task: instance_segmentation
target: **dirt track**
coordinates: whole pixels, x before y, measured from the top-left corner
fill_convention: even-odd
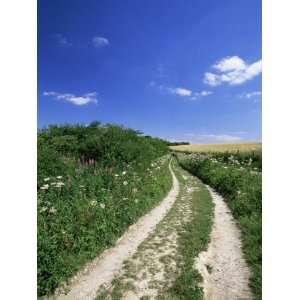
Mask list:
[[[86,267],[81,273],[74,277],[69,286],[67,294],[61,293],[49,299],[88,300],[94,299],[100,294],[104,294],[109,297],[100,299],[111,299],[111,295],[117,282],[120,299],[130,300],[141,299],[169,299],[164,292],[171,287],[176,277],[177,245],[177,238],[183,223],[189,221],[191,214],[191,196],[197,189],[206,187],[199,185],[199,180],[177,167],[176,168],[183,180],[180,184],[174,173],[170,164],[169,168],[173,179],[173,184],[170,191],[160,204],[128,229],[126,233],[119,239],[114,247],[106,251]],[[210,243],[207,252],[201,252],[195,260],[195,267],[203,277],[203,282],[198,285],[203,287],[205,300],[247,300],[252,298],[248,285],[250,273],[242,254],[239,230],[233,220],[231,213],[223,199],[208,186],[210,192],[215,205],[214,222]],[[114,278],[114,285],[110,284]]]
[[[169,168],[172,175],[173,181],[172,187],[170,191],[160,204],[143,217],[135,224],[131,226],[123,236],[119,239],[114,247],[106,251],[85,268],[85,270],[75,277],[74,277],[70,286],[68,286],[68,292],[66,295],[61,293],[51,299],[85,300],[94,299],[96,296],[99,286],[104,285],[108,286],[114,277],[118,274],[122,267],[123,262],[134,254],[137,248],[148,236],[167,213],[174,203],[179,192],[179,184],[170,164]]]
[[[234,221],[230,211],[223,198],[212,189],[207,186],[212,196],[215,206],[215,212],[213,229],[211,235],[211,241],[207,252],[202,252],[196,260],[196,267],[202,275],[204,279],[204,290],[205,300],[245,300],[252,299],[248,283],[250,274],[249,269],[243,257],[241,247],[242,247],[239,230]]]

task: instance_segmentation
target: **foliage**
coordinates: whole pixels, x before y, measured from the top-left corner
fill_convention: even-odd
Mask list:
[[[261,299],[261,271],[262,255],[261,251],[262,243],[261,221],[262,211],[262,184],[261,173],[253,170],[251,167],[252,163],[256,165],[261,165],[261,155],[259,163],[259,157],[253,156],[251,160],[247,156],[240,158],[240,160],[247,159],[246,165],[235,162],[239,157],[233,158],[229,160],[227,154],[213,157],[196,154],[190,155],[179,155],[179,160],[182,167],[203,180],[203,182],[215,188],[219,193],[223,195],[240,227],[242,236],[243,250],[247,261],[252,271],[251,281],[250,283],[255,299]]]
[[[87,126],[75,125],[51,126],[47,129],[41,130],[38,134],[38,296],[52,293],[56,287],[69,278],[81,267],[115,242],[131,224],[157,204],[171,186],[171,177],[167,167],[168,161],[166,154],[168,150],[165,142],[159,139],[142,136],[139,132],[114,125],[101,126],[98,122],[94,122]]]

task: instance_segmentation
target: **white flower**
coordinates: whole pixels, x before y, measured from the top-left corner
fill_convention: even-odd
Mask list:
[[[62,176],[56,176],[57,179],[62,179]]]
[[[54,214],[58,211],[53,207],[51,207],[49,210],[49,212]]]
[[[80,188],[84,188],[84,185],[79,185]]]
[[[105,208],[105,204],[104,203],[100,203],[100,206],[103,210]]]
[[[123,170],[122,175],[126,175],[126,173],[128,172],[124,171]]]
[[[57,182],[56,185],[56,187],[60,188],[61,187],[65,185],[63,182]]]
[[[49,208],[45,207],[42,207],[40,210],[40,212],[44,212]]]
[[[116,174],[113,176],[118,177],[119,177],[119,174]]]
[[[49,184],[46,184],[42,186],[41,189],[43,190],[47,190],[49,188]]]
[[[128,185],[128,183],[129,182],[125,181],[123,183],[124,186]]]
[[[48,177],[46,178],[44,178],[44,180],[45,182],[50,180],[50,178]]]
[[[92,206],[96,206],[97,205],[97,201],[95,200],[94,200],[90,202],[91,207]]]
[[[135,193],[139,190],[137,188],[133,188],[132,192]]]
[[[135,199],[134,202],[137,203],[140,201],[137,199]]]

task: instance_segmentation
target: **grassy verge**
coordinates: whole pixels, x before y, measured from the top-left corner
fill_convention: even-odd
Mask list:
[[[200,251],[201,252],[207,250],[209,242],[209,236],[211,231],[213,219],[213,203],[209,192],[203,184],[196,178],[198,186],[200,187],[193,192],[191,205],[192,213],[192,217],[190,221],[183,225],[182,229],[179,233],[178,244],[178,261],[179,273],[173,285],[169,290],[170,294],[176,299],[185,299],[189,300],[198,299],[203,299],[203,291],[199,284],[202,280],[202,277],[194,267],[194,262]],[[176,174],[181,184],[184,184],[184,179],[177,170]]]
[[[236,164],[220,162],[214,158],[205,158],[195,157],[193,154],[189,156],[181,156],[179,160],[182,167],[201,179],[206,183],[213,187],[222,195],[223,195],[229,206],[235,219],[238,221],[242,236],[243,250],[247,261],[251,269],[252,273],[250,284],[255,299],[261,299],[261,282],[262,278],[261,269],[262,258],[261,247],[262,243],[261,220],[262,207],[261,198],[261,187],[262,189],[261,174],[258,172],[254,172],[250,169]]]
[[[83,126],[55,126],[38,134],[38,191],[37,195],[38,219],[38,296],[49,295],[62,283],[72,276],[85,264],[107,248],[111,247],[130,225],[156,205],[171,188],[172,179],[168,167],[168,156],[160,157],[167,152],[163,141],[142,136],[134,131],[115,126],[105,126],[101,127],[97,124],[93,124],[87,127]]]

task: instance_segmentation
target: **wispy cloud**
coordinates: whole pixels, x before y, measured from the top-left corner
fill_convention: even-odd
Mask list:
[[[244,98],[248,99],[253,98],[257,98],[261,96],[262,95],[261,91],[254,91],[252,92],[246,93],[239,95],[240,98]]]
[[[57,42],[60,46],[67,47],[73,46],[72,45],[72,43],[68,41],[66,37],[61,34],[55,34],[55,38]]]
[[[228,83],[230,85],[238,85],[252,79],[258,75],[262,72],[262,61],[260,60],[256,61],[251,64],[247,64],[244,60],[237,56],[230,57],[226,57],[222,59],[211,67],[216,70],[217,73],[205,72],[203,82],[211,86],[216,86],[220,85],[224,83]]]
[[[213,92],[204,90],[202,91],[201,91],[200,95],[203,96],[207,96],[213,94]]]
[[[185,139],[188,140],[193,143],[228,143],[232,142],[232,143],[241,141],[243,139],[239,136],[227,134],[199,134],[191,133],[187,133],[185,134],[184,135]]]
[[[108,39],[104,37],[98,36],[94,36],[92,40],[94,47],[99,48],[105,47],[109,45],[110,43]]]
[[[159,84],[155,81],[150,81],[148,85],[151,87],[155,87],[162,91],[168,92],[168,93],[182,97],[187,98],[191,100],[196,100],[202,97],[205,97],[210,95],[214,93],[213,92],[204,90],[200,92],[195,92],[190,89],[182,87],[172,87],[166,86],[162,84]]]
[[[236,143],[240,142],[244,140],[240,135],[244,135],[246,132],[225,133],[219,134],[207,133],[201,134],[203,133],[195,133],[189,132],[191,133],[185,133],[167,136],[165,136],[161,137],[172,142],[183,142],[181,141],[189,142],[193,144],[211,144],[232,143]]]
[[[179,87],[177,88],[169,88],[171,93],[184,97],[187,97],[192,96],[193,92],[191,90],[184,88]]]
[[[69,93],[60,93],[51,91],[49,92],[46,91],[42,94],[45,96],[51,96],[56,99],[72,103],[73,104],[79,106],[86,105],[90,103],[98,103],[97,97],[97,93],[95,92],[93,92],[87,93],[81,96],[77,96],[73,94]]]

